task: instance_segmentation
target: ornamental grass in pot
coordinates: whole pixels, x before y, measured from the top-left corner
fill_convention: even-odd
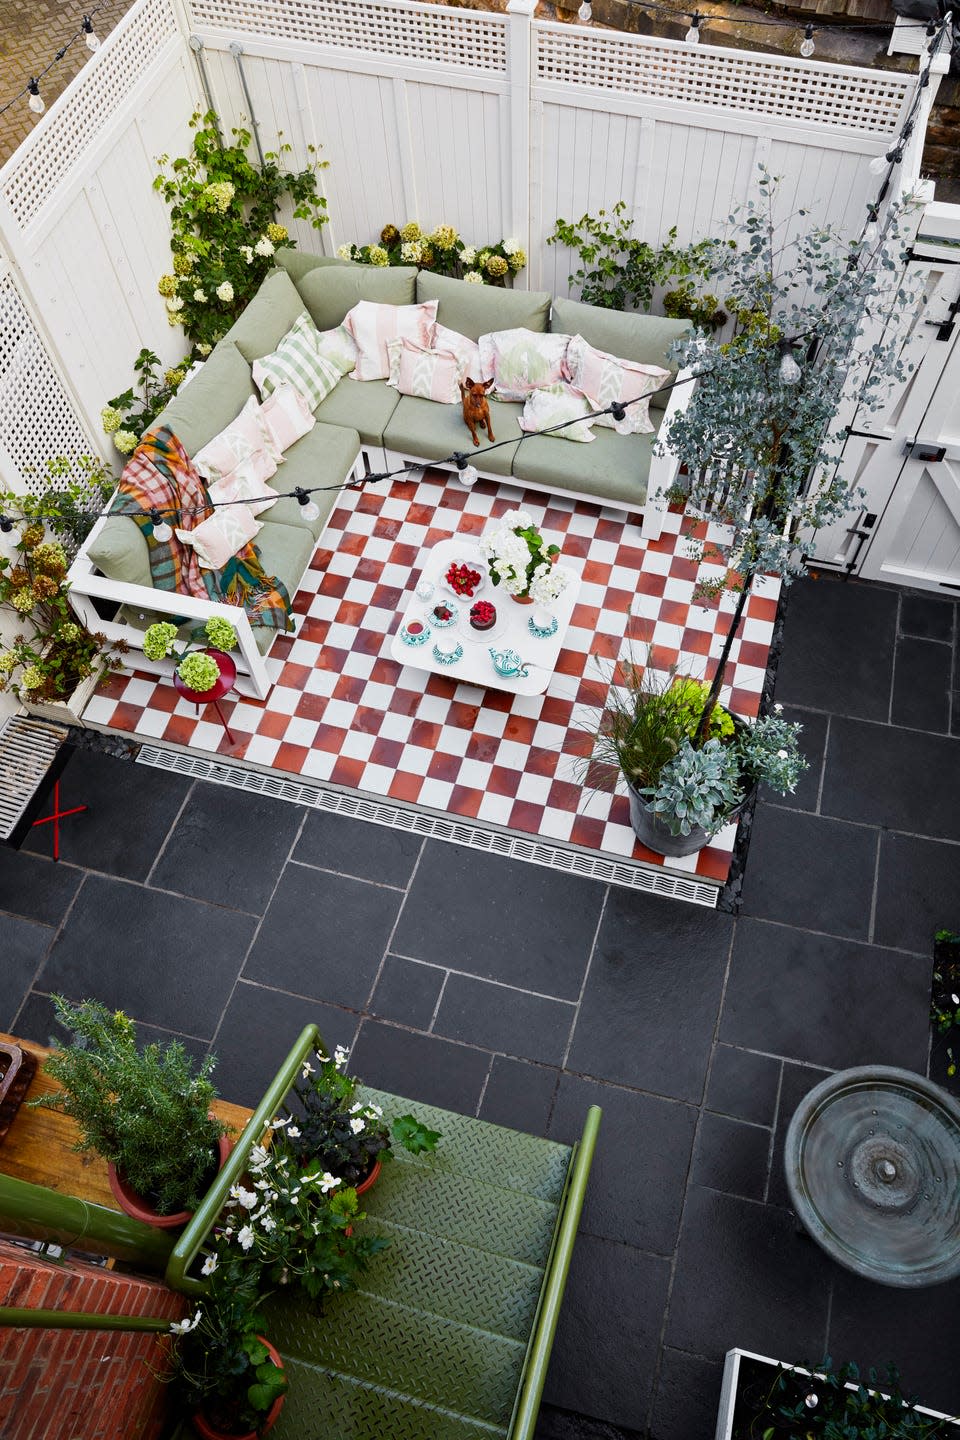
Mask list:
[[[90,999],[75,1004],[60,996],[53,996],[57,1021],[73,1035],[73,1043],[54,1052],[45,1063],[45,1072],[63,1088],[39,1098],[32,1104],[57,1109],[75,1121],[81,1134],[75,1149],[96,1152],[110,1164],[112,1191],[126,1213],[162,1229],[186,1224],[231,1149],[224,1125],[209,1113],[217,1093],[209,1078],[216,1059],[208,1055],[194,1074],[194,1063],[177,1040],[164,1047],[154,1041],[138,1050],[134,1024],[122,1011],[113,1012]]]

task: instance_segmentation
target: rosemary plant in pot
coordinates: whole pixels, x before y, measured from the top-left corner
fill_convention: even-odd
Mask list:
[[[91,999],[74,1004],[61,996],[53,997],[58,1022],[73,1035],[73,1043],[54,1052],[45,1062],[45,1070],[62,1088],[31,1103],[58,1109],[75,1121],[81,1134],[76,1149],[94,1151],[109,1162],[111,1187],[119,1205],[128,1213],[161,1229],[184,1225],[232,1148],[224,1125],[209,1113],[216,1094],[209,1077],[216,1060],[208,1055],[196,1072],[180,1041],[163,1048],[156,1042],[138,1050],[133,1022],[121,1011],[113,1012]]]

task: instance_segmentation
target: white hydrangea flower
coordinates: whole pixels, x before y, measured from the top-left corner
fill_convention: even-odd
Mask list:
[[[194,301],[201,304],[206,303],[207,300],[207,296],[203,289],[198,287],[194,290],[193,295]]]
[[[325,1195],[342,1183],[340,1179],[334,1176],[329,1172],[324,1172],[320,1182],[320,1188]]]
[[[503,240],[503,250],[507,256],[515,254],[522,249],[519,239],[515,237],[511,237]]]
[[[471,271],[462,278],[467,282],[481,284],[485,283],[482,275],[476,271]]]
[[[240,1229],[237,1236],[238,1243],[244,1251],[248,1251],[253,1246],[255,1239],[254,1231],[251,1226],[247,1225]]]
[[[275,247],[268,237],[264,234],[257,242],[254,248],[256,253],[261,256],[266,257],[273,255],[275,251]]]
[[[240,246],[240,253],[248,265],[253,263],[254,257],[254,252],[252,247],[248,245]]]
[[[234,298],[234,289],[230,281],[223,281],[217,288],[216,294],[223,303],[230,303]]]
[[[477,251],[475,247],[469,246],[463,249],[460,256],[461,262],[465,267],[470,267],[475,263],[477,256]]]
[[[351,249],[351,245],[347,244],[343,244],[337,247],[337,256],[342,259],[349,260],[352,258]]]
[[[361,1117],[357,1116],[349,1121],[351,1131],[355,1134],[361,1133],[365,1128],[365,1120]]]
[[[201,1272],[203,1276],[208,1276],[214,1273],[218,1267],[218,1257],[212,1253],[207,1255],[201,1267]]]
[[[181,1321],[175,1321],[170,1323],[170,1333],[177,1335],[184,1335],[195,1329],[201,1319],[202,1311],[198,1308],[192,1319],[185,1319]]]
[[[179,296],[171,296],[165,302],[167,311],[171,314],[178,314],[184,307],[184,300]]]

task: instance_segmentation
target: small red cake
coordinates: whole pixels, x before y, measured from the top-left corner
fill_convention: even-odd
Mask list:
[[[441,622],[446,622],[452,619],[453,613],[449,606],[441,603],[434,607],[433,614],[436,619]]]
[[[487,601],[480,601],[471,607],[469,614],[469,619],[471,627],[479,631],[490,630],[496,621],[496,610],[494,605]]]

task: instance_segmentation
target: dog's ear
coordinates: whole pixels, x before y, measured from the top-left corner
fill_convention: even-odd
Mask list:
[[[473,389],[475,383],[471,377],[467,376],[460,382],[461,386],[461,390],[465,390],[468,391]]]
[[[482,387],[484,391],[488,390],[494,383],[494,376],[482,383]]]

